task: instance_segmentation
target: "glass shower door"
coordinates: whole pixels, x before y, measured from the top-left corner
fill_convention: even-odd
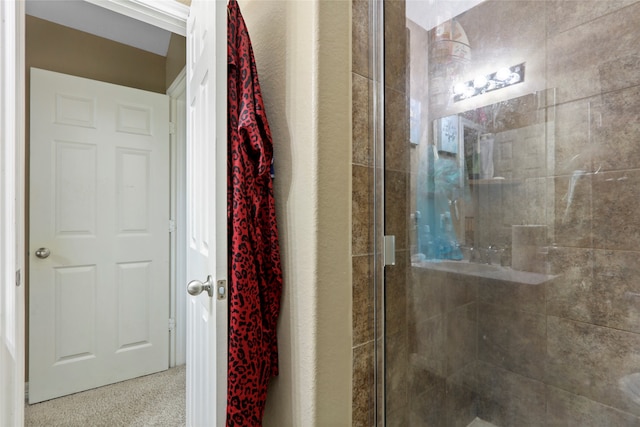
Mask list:
[[[380,391],[378,424],[392,426],[640,426],[640,217],[636,212],[640,195],[640,2],[631,0],[609,1],[406,1],[383,1],[384,59],[378,96],[384,100],[384,111],[373,118],[385,124],[377,143],[384,213],[376,224],[376,235],[396,235],[396,264],[385,267],[377,294],[384,344],[377,355]]]

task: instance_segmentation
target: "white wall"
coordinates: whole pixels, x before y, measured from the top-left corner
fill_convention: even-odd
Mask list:
[[[274,140],[275,158],[275,189],[284,275],[284,289],[278,333],[281,374],[270,384],[264,426],[351,426],[351,259],[350,255],[351,233],[351,76],[351,1],[286,1],[243,0],[240,4],[252,41],[267,112]]]

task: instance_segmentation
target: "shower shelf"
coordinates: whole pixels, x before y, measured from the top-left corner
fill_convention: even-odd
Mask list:
[[[497,265],[476,263],[471,263],[466,261],[444,260],[428,260],[412,263],[413,267],[450,273],[509,282],[518,284],[539,285],[552,280],[559,276],[524,271],[514,270],[509,267],[505,267]]]
[[[491,179],[471,179],[468,181],[471,186],[478,185],[518,185],[523,181],[516,179],[511,179],[493,178]]]

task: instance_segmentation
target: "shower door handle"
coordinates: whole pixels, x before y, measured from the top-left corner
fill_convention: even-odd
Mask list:
[[[384,266],[394,266],[396,261],[395,254],[395,235],[384,235],[384,243],[383,254]]]

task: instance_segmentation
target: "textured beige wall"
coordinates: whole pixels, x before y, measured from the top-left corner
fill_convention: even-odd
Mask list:
[[[285,280],[279,329],[280,375],[272,381],[268,396],[264,425],[268,427],[307,426],[351,426],[351,349],[350,176],[351,129],[350,70],[350,2],[311,1],[297,2],[245,0],[240,5],[251,36],[267,111],[274,139],[275,161],[275,190]]]

